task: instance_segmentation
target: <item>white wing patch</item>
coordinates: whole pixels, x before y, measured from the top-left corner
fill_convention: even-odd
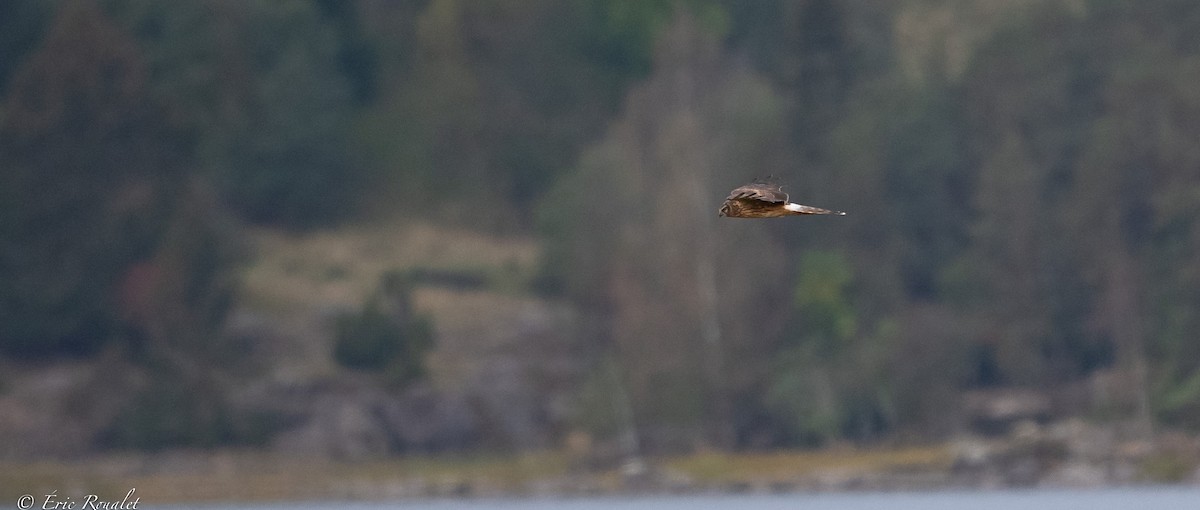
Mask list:
[[[788,203],[783,206],[783,208],[789,211],[801,214],[822,214],[845,215],[845,213],[840,211],[836,211],[815,207],[792,203]]]

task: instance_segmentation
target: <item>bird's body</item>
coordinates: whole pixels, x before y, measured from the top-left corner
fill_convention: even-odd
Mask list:
[[[781,186],[762,182],[755,182],[750,184],[734,189],[727,198],[719,210],[719,216],[738,218],[769,218],[796,215],[827,214],[844,216],[844,212],[825,209],[788,202],[789,195],[781,190]]]

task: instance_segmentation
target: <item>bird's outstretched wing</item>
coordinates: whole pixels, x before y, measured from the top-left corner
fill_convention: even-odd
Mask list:
[[[756,182],[735,188],[725,200],[748,199],[772,203],[787,203],[789,197],[787,193],[783,192],[780,186],[761,182]]]

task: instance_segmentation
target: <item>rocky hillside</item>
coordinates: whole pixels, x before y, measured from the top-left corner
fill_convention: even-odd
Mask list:
[[[248,429],[246,441],[271,450],[354,458],[380,456],[398,452],[454,450],[472,446],[505,449],[532,449],[556,446],[569,421],[572,383],[579,376],[581,360],[569,337],[574,322],[569,307],[528,293],[539,251],[533,240],[499,237],[420,224],[380,224],[294,235],[267,229],[250,232],[241,289],[224,335],[239,357],[211,374],[221,411],[233,428]],[[0,427],[7,455],[77,454],[104,448],[124,419],[119,411],[148,384],[143,370],[115,354],[94,360],[5,367],[0,404]],[[433,325],[433,347],[424,357],[425,374],[419,380],[399,386],[380,376],[340,366],[333,358],[335,318],[360,309],[390,271],[413,275],[412,306]]]

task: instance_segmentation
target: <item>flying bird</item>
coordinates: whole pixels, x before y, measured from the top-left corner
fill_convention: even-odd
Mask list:
[[[719,216],[737,218],[770,218],[791,215],[825,214],[838,215],[846,215],[844,212],[825,209],[788,202],[789,195],[782,191],[782,186],[764,182],[756,181],[733,190],[719,209]]]

